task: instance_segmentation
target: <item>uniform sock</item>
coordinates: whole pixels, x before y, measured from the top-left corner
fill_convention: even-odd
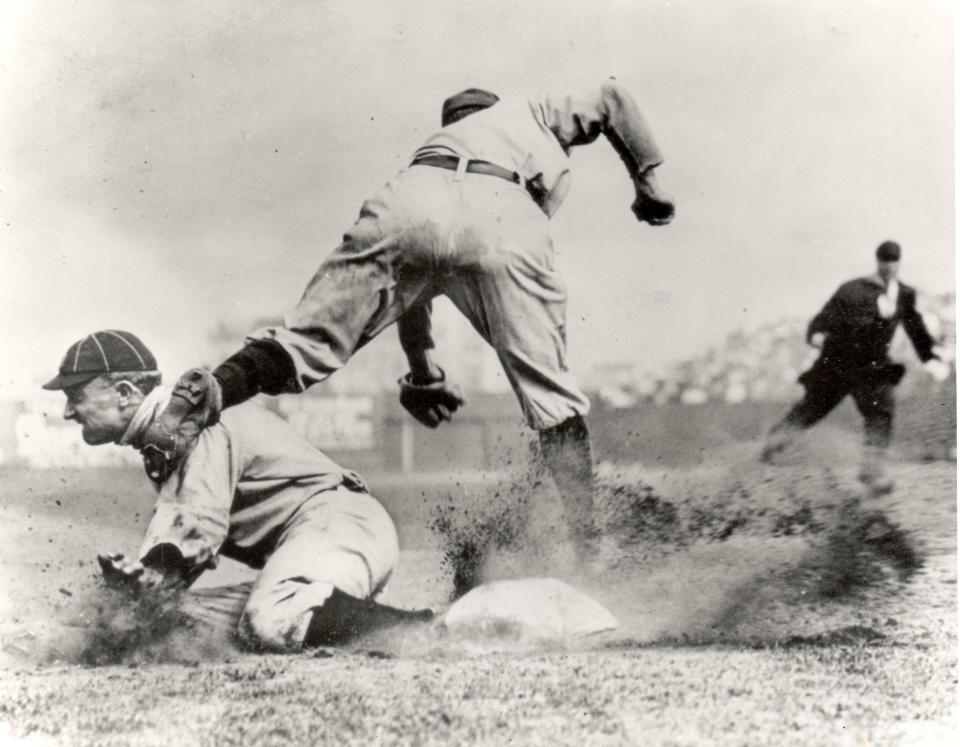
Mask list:
[[[582,543],[591,539],[595,534],[593,504],[594,482],[592,448],[588,429],[582,416],[577,415],[552,428],[540,431],[540,441],[545,461],[552,474],[563,501],[568,522],[575,541]]]
[[[224,408],[238,404],[251,398],[259,393],[278,394],[284,391],[296,391],[296,386],[290,384],[296,380],[296,370],[292,360],[280,344],[272,340],[259,340],[248,344],[217,367],[213,373],[221,388]]]
[[[430,621],[435,616],[431,610],[403,610],[349,595],[335,588],[323,605],[314,609],[304,640],[306,646],[319,646],[343,644],[372,631],[405,623]]]

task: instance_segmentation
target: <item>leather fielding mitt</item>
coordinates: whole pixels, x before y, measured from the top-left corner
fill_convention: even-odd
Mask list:
[[[466,402],[459,387],[446,381],[445,373],[441,370],[442,379],[426,384],[413,383],[410,373],[399,380],[400,390],[399,402],[418,421],[429,428],[436,428],[442,421],[450,421],[454,412]]]
[[[141,451],[148,477],[159,485],[178,469],[183,460],[192,450],[201,431],[205,428],[218,422],[223,403],[219,384],[210,372],[199,368],[189,370],[180,378],[172,391],[170,401],[165,410],[157,416],[144,435]]]

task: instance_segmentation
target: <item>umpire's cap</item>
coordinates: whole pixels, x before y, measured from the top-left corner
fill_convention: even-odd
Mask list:
[[[472,113],[489,107],[499,101],[499,97],[488,91],[476,88],[468,88],[447,98],[443,103],[441,120],[444,127],[463,118]]]
[[[60,390],[89,381],[104,373],[113,372],[144,371],[157,371],[157,363],[152,353],[136,336],[129,332],[118,330],[105,330],[92,333],[70,346],[60,365],[58,375],[43,385],[44,390]]]
[[[891,241],[885,241],[879,245],[876,251],[876,258],[881,261],[899,261],[901,257],[901,249],[898,243]]]

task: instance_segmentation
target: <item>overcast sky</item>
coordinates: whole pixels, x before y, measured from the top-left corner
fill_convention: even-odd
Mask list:
[[[640,360],[654,367],[717,343],[732,329],[815,313],[839,282],[872,270],[874,246],[890,237],[904,245],[903,278],[927,292],[954,288],[953,24],[950,0],[726,0],[710,3],[693,0],[480,0],[184,2],[5,2],[0,4],[0,305],[0,385],[7,387],[51,374],[69,343],[98,328],[119,327],[141,334],[171,373],[205,360],[207,334],[215,322],[281,314],[295,303],[316,266],[355,219],[360,203],[398,170],[438,123],[441,100],[472,84],[504,93],[534,91],[617,76],[634,90],[667,156],[659,180],[677,201],[677,220],[662,229],[636,223],[630,212],[632,186],[606,140],[573,152],[574,189],[553,222],[553,236],[570,291],[570,345],[575,369],[597,361]]]

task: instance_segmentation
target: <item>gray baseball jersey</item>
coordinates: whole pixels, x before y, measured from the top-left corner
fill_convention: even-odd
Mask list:
[[[362,480],[321,453],[275,414],[254,403],[245,403],[224,412],[219,423],[204,430],[180,471],[157,487],[158,497],[140,552],[141,561],[156,560],[169,546],[176,547],[192,577],[215,565],[219,554],[260,570],[241,619],[241,631],[262,646],[281,649],[297,648],[302,643],[313,609],[323,604],[334,588],[360,598],[372,597],[382,590],[399,560],[396,528],[383,506],[368,494]],[[121,443],[136,446],[139,437],[168,399],[166,393],[155,389],[142,404]]]

